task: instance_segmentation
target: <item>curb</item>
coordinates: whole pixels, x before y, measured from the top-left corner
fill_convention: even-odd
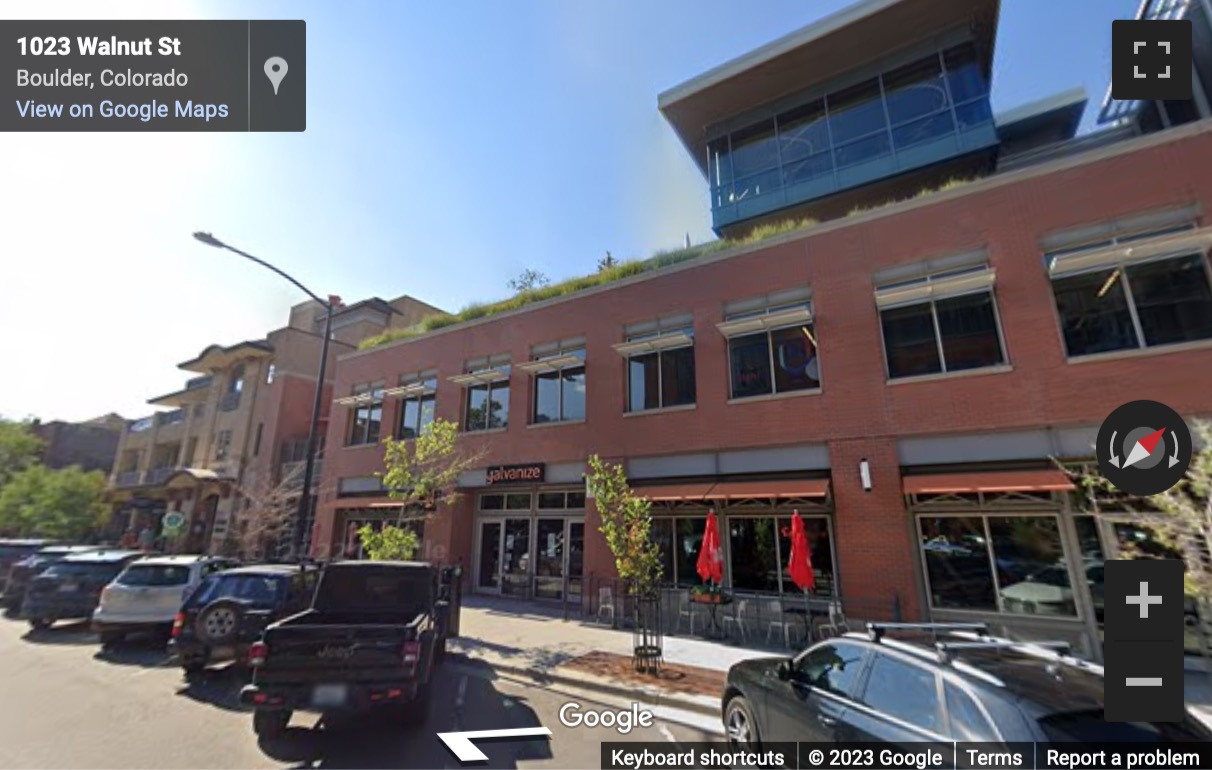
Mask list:
[[[693,696],[677,693],[668,693],[651,687],[617,685],[603,679],[584,675],[564,673],[527,666],[498,662],[487,659],[463,656],[469,661],[486,664],[495,671],[527,678],[538,684],[558,684],[627,698],[650,705],[685,710],[708,716],[719,716],[720,709],[709,696]],[[474,667],[455,665],[466,669],[468,673],[475,673]]]

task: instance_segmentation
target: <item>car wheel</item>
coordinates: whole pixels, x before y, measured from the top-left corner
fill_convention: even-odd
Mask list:
[[[218,599],[204,607],[198,615],[194,627],[195,634],[204,643],[214,646],[229,645],[238,633],[245,608],[241,603],[230,599]]]
[[[752,707],[744,697],[739,695],[732,698],[726,705],[724,715],[724,723],[726,732],[730,745],[739,748],[760,748],[760,737],[756,720],[753,715]]]
[[[288,726],[292,713],[288,710],[256,710],[253,716],[253,728],[256,735],[266,738],[272,738],[280,736]]]
[[[54,621],[46,618],[35,618],[29,620],[29,624],[32,629],[39,631],[49,629],[52,625]]]

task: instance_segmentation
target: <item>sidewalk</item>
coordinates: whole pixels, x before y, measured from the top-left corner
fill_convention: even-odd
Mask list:
[[[655,681],[651,684],[632,683],[591,673],[576,662],[597,652],[630,658],[632,654],[632,635],[575,615],[564,621],[562,607],[482,596],[469,596],[464,598],[459,639],[451,641],[449,651],[502,672],[538,681],[600,691],[654,705],[684,709],[714,716],[719,714],[719,696],[672,692]],[[781,649],[753,649],[681,636],[664,637],[664,663],[723,673],[735,663],[750,658],[789,654]],[[1185,672],[1185,698],[1190,709],[1212,727],[1212,675],[1193,666]]]
[[[672,692],[654,679],[653,684],[632,683],[587,672],[578,660],[596,653],[623,656],[630,660],[632,655],[632,634],[574,616],[565,621],[562,607],[483,596],[464,597],[459,638],[450,642],[449,650],[502,672],[523,676],[543,683],[555,683],[601,691],[654,705],[685,709],[712,715],[719,715],[719,694],[706,695]],[[664,663],[679,666],[687,666],[719,673],[720,677],[736,662],[747,659],[788,653],[772,650],[750,649],[681,636],[666,636],[664,640]]]

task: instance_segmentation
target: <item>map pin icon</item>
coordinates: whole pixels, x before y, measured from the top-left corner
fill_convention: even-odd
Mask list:
[[[267,59],[264,65],[264,70],[266,75],[272,83],[275,94],[277,96],[280,83],[284,78],[288,71],[288,64],[283,58],[275,56]]]

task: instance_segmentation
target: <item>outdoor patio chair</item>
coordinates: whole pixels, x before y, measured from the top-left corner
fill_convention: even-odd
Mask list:
[[[831,599],[828,606],[828,617],[819,619],[814,630],[816,637],[820,639],[839,636],[849,632],[850,628],[840,601]]]
[[[696,609],[696,604],[690,601],[690,591],[681,591],[679,594],[679,609],[677,630],[680,634],[683,620],[687,620],[689,627],[689,633],[692,637],[695,632],[695,620],[700,616]]]
[[[736,602],[734,614],[723,616],[723,628],[726,634],[731,623],[736,625],[742,642],[748,642],[748,631],[746,618],[749,601],[748,599],[743,599]]]
[[[787,618],[783,611],[782,603],[778,600],[767,601],[767,610],[773,618],[769,621],[766,644],[770,645],[772,637],[776,631],[780,632],[786,647],[791,649],[791,630],[793,625],[799,621]]]
[[[604,615],[609,615],[612,625],[615,621],[616,617],[613,591],[611,587],[608,586],[599,588],[599,603],[597,613],[597,618],[600,622]]]

